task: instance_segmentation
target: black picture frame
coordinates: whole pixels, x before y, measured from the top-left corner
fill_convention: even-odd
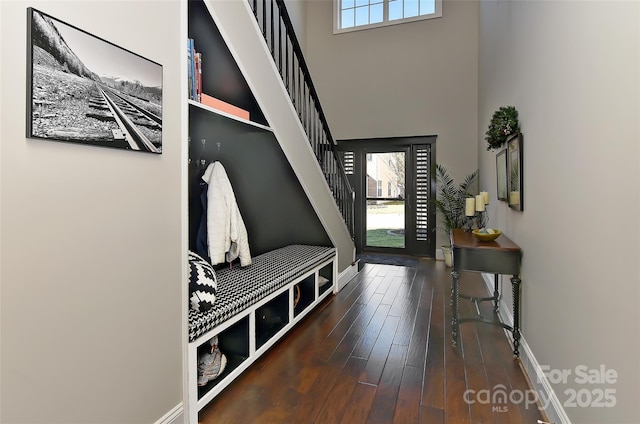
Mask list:
[[[507,174],[507,149],[505,148],[498,152],[496,156],[496,169],[497,191],[497,196],[498,200],[503,201],[507,201],[508,197]]]
[[[152,61],[33,8],[27,8],[27,108],[26,137],[31,138],[74,143],[160,154],[162,153],[162,112],[163,68],[161,64]]]
[[[521,133],[519,133],[507,141],[507,147],[508,187],[508,206],[513,209],[519,211],[524,211],[523,180],[523,137]]]

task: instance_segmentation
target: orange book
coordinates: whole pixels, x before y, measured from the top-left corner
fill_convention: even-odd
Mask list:
[[[250,118],[249,112],[245,110],[203,93],[201,95],[201,103],[208,106],[229,114],[236,116],[243,119],[249,120]]]

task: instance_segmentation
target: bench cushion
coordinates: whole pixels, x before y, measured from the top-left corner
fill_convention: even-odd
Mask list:
[[[244,267],[227,268],[216,271],[217,279],[217,292],[216,301],[212,309],[203,313],[189,309],[189,342],[193,341],[226,320],[241,312],[265,297],[299,277],[312,268],[335,255],[335,248],[331,247],[304,245],[289,245],[254,257],[251,265]]]

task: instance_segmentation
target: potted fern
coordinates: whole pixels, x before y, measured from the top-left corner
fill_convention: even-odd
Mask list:
[[[466,218],[465,213],[465,206],[466,198],[475,196],[478,192],[478,169],[465,176],[462,182],[457,184],[444,165],[437,164],[435,169],[436,187],[436,198],[434,202],[437,212],[442,215],[442,226],[436,228],[436,230],[445,231],[449,239],[453,229],[462,228],[465,223]],[[446,266],[451,266],[451,245],[443,245],[442,250],[445,260]]]

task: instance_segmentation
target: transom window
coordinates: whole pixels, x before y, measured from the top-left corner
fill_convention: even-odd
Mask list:
[[[442,17],[442,0],[334,0],[334,33],[338,33],[377,27],[418,20]]]

